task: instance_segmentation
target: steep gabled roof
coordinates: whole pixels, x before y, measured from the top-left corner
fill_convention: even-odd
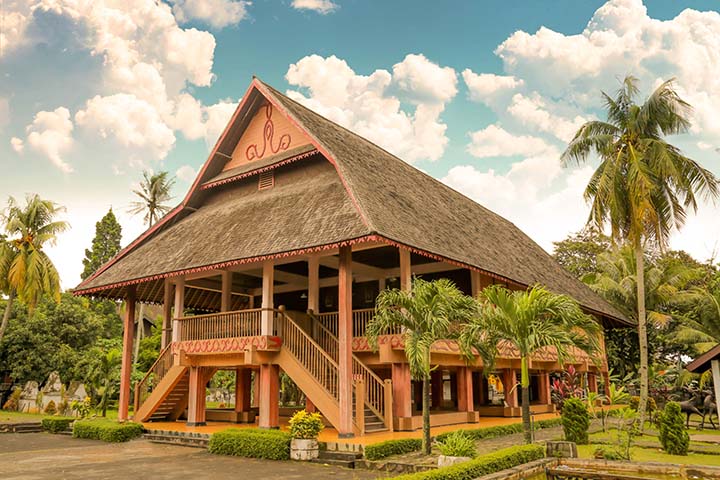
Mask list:
[[[157,247],[167,254],[171,251],[159,244],[178,241],[172,237],[183,234],[183,242],[196,242],[191,229],[180,226],[191,224],[203,225],[213,205],[205,205],[211,190],[203,187],[234,178],[231,171],[222,173],[222,168],[254,110],[264,101],[268,101],[311,139],[312,146],[333,164],[345,192],[335,191],[324,200],[341,202],[345,215],[336,227],[349,240],[363,236],[376,236],[436,257],[473,268],[520,285],[544,284],[551,290],[571,295],[587,308],[623,323],[628,322],[623,315],[561,267],[553,258],[512,223],[413,167],[374,144],[310,110],[260,81],[255,79],[182,204],[165,219],[162,227],[146,234],[77,288],[81,294],[124,280],[164,276],[181,270],[178,266],[184,262],[196,265],[203,262],[218,264],[240,259],[280,253],[279,248],[295,251],[324,245],[342,240],[338,235],[318,239],[312,235],[284,245],[241,245],[212,258],[187,251],[187,255],[174,262],[147,262],[143,255],[131,255],[130,250],[138,250],[146,255]],[[292,226],[293,218],[313,219],[306,207],[303,216],[292,211],[293,202],[311,202],[306,206],[328,212],[327,204],[313,204],[311,197],[286,199],[278,199],[277,209],[289,208],[291,216],[283,216]],[[237,178],[288,160],[282,154],[272,161],[246,167],[236,173]],[[249,213],[243,201],[227,199],[236,208]],[[243,218],[224,207],[227,218]],[[222,234],[202,241],[222,241]],[[354,214],[346,210],[348,205],[354,207]],[[135,261],[122,260],[134,256]],[[233,227],[223,223],[225,229]]]

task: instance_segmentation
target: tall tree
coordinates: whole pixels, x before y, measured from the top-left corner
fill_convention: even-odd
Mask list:
[[[554,250],[553,257],[567,270],[577,278],[582,278],[583,276],[597,271],[597,260],[598,256],[610,248],[610,239],[594,228],[590,227],[586,227],[581,231],[568,236],[565,240],[554,242]]]
[[[449,338],[459,325],[468,321],[476,313],[476,307],[472,298],[465,295],[450,281],[446,279],[427,281],[415,277],[410,291],[394,289],[381,291],[377,298],[375,315],[367,326],[367,336],[369,343],[374,349],[378,349],[378,338],[389,330],[399,327],[403,330],[404,344],[411,375],[416,380],[422,381],[423,451],[430,455],[431,444],[430,437],[430,380],[432,369],[430,353],[432,344],[437,340]]]
[[[140,188],[132,192],[141,199],[137,201],[131,202],[130,213],[135,214],[144,214],[144,223],[151,227],[164,215],[172,208],[166,203],[173,199],[170,192],[175,182],[174,178],[170,178],[168,171],[163,171],[153,174],[147,171],[143,171],[143,179],[140,184]]]
[[[530,404],[530,383],[529,362],[532,355],[540,350],[549,348],[554,349],[561,364],[574,354],[573,349],[582,350],[592,357],[599,349],[600,327],[592,317],[583,313],[577,302],[565,295],[555,294],[540,286],[535,286],[526,291],[511,291],[501,285],[493,285],[483,290],[478,297],[479,313],[463,326],[460,336],[460,345],[466,356],[472,358],[477,354],[482,358],[485,371],[492,371],[501,344],[511,345],[518,351],[521,362],[521,381],[522,417],[526,443],[531,443]]]
[[[170,211],[171,207],[167,203],[173,198],[170,193],[176,179],[170,177],[168,171],[163,171],[153,174],[147,171],[144,171],[139,190],[132,191],[141,199],[131,203],[130,213],[135,214],[144,214],[144,221],[148,227],[152,227],[160,218]],[[140,344],[143,335],[144,327],[144,304],[141,303],[138,313],[136,340],[134,352],[134,364],[138,359]]]
[[[2,216],[7,237],[0,244],[0,290],[8,295],[8,299],[0,328],[0,342],[3,337],[8,324],[13,304],[16,297],[22,301],[32,310],[43,295],[47,294],[59,301],[60,297],[60,284],[57,270],[43,249],[47,245],[53,245],[58,235],[70,227],[65,221],[56,221],[55,217],[65,209],[51,201],[42,199],[37,195],[28,195],[24,206],[20,206],[14,198],[9,198],[7,207]]]
[[[673,86],[673,80],[664,82],[641,104],[635,103],[639,92],[636,77],[626,76],[614,98],[602,92],[608,121],[590,121],[581,126],[562,155],[564,163],[586,163],[593,152],[599,157],[600,163],[585,190],[585,198],[592,205],[588,223],[601,230],[609,225],[613,242],[628,243],[635,249],[637,280],[637,315],[640,359],[640,400],[638,409],[641,429],[644,425],[648,392],[648,354],[644,269],[645,247],[652,246],[664,250],[673,229],[682,227],[688,210],[697,211],[698,194],[718,198],[718,182],[713,174],[663,138],[668,135],[683,133],[689,129],[691,106],[679,97]]]
[[[95,236],[92,241],[91,249],[86,249],[83,261],[84,269],[80,277],[84,280],[94,273],[98,268],[107,262],[119,252],[122,233],[122,229],[115,216],[111,207],[108,212],[100,221],[96,223],[96,229]]]

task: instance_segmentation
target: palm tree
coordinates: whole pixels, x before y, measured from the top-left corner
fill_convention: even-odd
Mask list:
[[[140,185],[140,189],[132,190],[141,200],[132,202],[129,212],[133,214],[144,214],[144,221],[148,227],[152,227],[159,219],[171,210],[171,207],[166,203],[172,199],[170,192],[176,180],[169,177],[169,172],[163,171],[153,174],[147,171],[143,171],[143,180]],[[138,323],[136,337],[136,342],[134,352],[134,362],[137,362],[140,340],[142,339],[144,323],[144,304],[141,303],[138,314]]]
[[[485,289],[478,295],[479,313],[463,326],[460,336],[460,345],[467,358],[474,359],[477,354],[483,359],[483,371],[488,373],[493,371],[500,345],[511,345],[517,350],[521,361],[521,379],[522,417],[526,442],[531,443],[530,406],[530,384],[529,361],[533,354],[544,349],[555,349],[560,365],[572,355],[575,348],[585,352],[591,357],[598,351],[601,328],[592,317],[583,313],[577,302],[565,295],[555,294],[540,286],[535,286],[526,291],[511,291],[500,285],[494,285]]]
[[[648,353],[645,299],[644,252],[648,245],[664,250],[673,229],[682,227],[688,210],[697,211],[698,193],[712,198],[718,197],[718,182],[712,173],[665,140],[664,136],[687,132],[690,126],[689,115],[692,107],[679,97],[673,86],[673,79],[664,82],[639,106],[635,101],[639,92],[636,77],[626,76],[614,99],[602,92],[608,121],[590,121],[581,126],[562,155],[563,163],[586,163],[594,151],[601,161],[585,190],[585,199],[592,205],[588,223],[600,229],[610,225],[611,237],[615,243],[629,243],[635,250],[637,281],[637,315],[640,361],[640,400],[638,409],[641,429],[644,423],[648,391]]]
[[[88,373],[88,378],[93,388],[96,392],[101,394],[101,399],[98,406],[102,411],[102,416],[106,418],[107,409],[110,397],[114,395],[115,387],[118,382],[119,370],[122,354],[118,348],[111,348],[107,351],[95,346],[89,354],[95,359]]]
[[[153,174],[147,171],[143,171],[143,180],[140,185],[140,188],[132,191],[142,200],[131,202],[130,213],[135,214],[144,214],[144,221],[150,228],[163,216],[172,209],[166,203],[172,199],[170,192],[175,182],[174,178],[170,178],[168,171],[163,171]]]
[[[476,313],[476,306],[472,298],[465,295],[448,279],[429,281],[414,277],[410,291],[394,289],[381,291],[376,300],[375,315],[367,326],[367,338],[372,348],[378,349],[378,338],[389,330],[399,328],[403,331],[405,350],[412,378],[422,381],[423,451],[430,455],[430,377],[433,370],[430,354],[432,344],[437,340],[450,338],[459,325],[468,321]]]
[[[58,235],[69,228],[68,222],[53,220],[64,209],[51,201],[42,199],[37,195],[27,195],[25,206],[20,206],[14,198],[9,198],[8,205],[2,217],[7,235],[0,239],[0,290],[8,295],[8,299],[0,326],[0,342],[7,327],[15,298],[20,299],[32,310],[44,294],[52,296],[56,301],[60,301],[60,285],[58,272],[52,262],[43,249],[44,246],[54,244]]]

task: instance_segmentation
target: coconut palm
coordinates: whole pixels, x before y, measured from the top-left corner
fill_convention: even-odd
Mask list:
[[[164,171],[153,174],[147,171],[143,171],[143,180],[140,184],[140,188],[132,191],[141,199],[138,201],[131,202],[130,213],[135,214],[144,214],[144,221],[150,228],[163,216],[172,208],[166,203],[173,199],[170,193],[175,181],[174,178],[170,178],[168,172]]]
[[[171,210],[171,207],[166,203],[173,199],[170,192],[175,182],[175,178],[170,178],[168,171],[163,171],[153,174],[147,171],[143,171],[143,180],[140,184],[140,189],[132,190],[141,200],[132,202],[129,212],[133,214],[144,214],[144,221],[148,227],[152,227],[159,219]],[[139,309],[138,322],[135,347],[134,352],[134,361],[137,362],[140,340],[142,339],[144,322],[144,304],[141,304]]]
[[[375,315],[366,328],[366,334],[371,348],[378,349],[378,337],[393,329],[402,328],[406,354],[412,378],[422,381],[423,449],[426,455],[430,453],[430,377],[433,370],[430,354],[432,344],[437,340],[449,338],[460,324],[467,322],[476,313],[476,305],[472,298],[465,295],[450,281],[446,279],[427,281],[415,277],[410,291],[394,289],[381,291],[376,301]]]
[[[56,300],[60,301],[60,285],[58,272],[42,247],[54,244],[58,235],[69,228],[68,222],[53,220],[65,209],[51,201],[42,199],[37,195],[28,195],[23,207],[11,196],[2,218],[7,235],[0,239],[0,291],[4,292],[8,297],[0,328],[0,342],[3,338],[16,297],[23,302],[32,310],[45,293]]]
[[[531,442],[530,407],[530,382],[529,361],[534,353],[551,348],[557,353],[558,361],[561,365],[578,350],[586,352],[591,358],[599,349],[600,326],[592,317],[583,313],[577,302],[567,296],[553,293],[540,286],[535,286],[526,291],[511,291],[500,285],[493,285],[483,290],[478,297],[479,313],[464,324],[460,337],[460,345],[467,358],[474,358],[477,354],[482,358],[484,372],[493,372],[500,345],[509,345],[518,351],[521,363],[521,383],[522,417],[526,443]]]
[[[563,162],[582,164],[588,161],[594,152],[599,157],[600,163],[585,190],[585,198],[592,205],[588,223],[601,229],[609,225],[612,239],[617,243],[628,243],[635,249],[637,266],[637,315],[640,361],[640,396],[639,409],[640,426],[644,425],[645,413],[648,393],[648,353],[645,299],[644,252],[646,247],[651,246],[664,250],[673,229],[682,227],[688,211],[697,209],[698,195],[718,198],[718,182],[713,174],[663,138],[668,135],[683,133],[689,129],[691,106],[679,97],[673,86],[673,79],[662,83],[642,104],[636,104],[638,79],[627,75],[614,98],[602,92],[608,121],[590,121],[581,126],[562,155]]]

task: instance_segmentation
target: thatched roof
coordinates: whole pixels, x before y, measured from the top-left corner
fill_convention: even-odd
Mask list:
[[[182,205],[157,229],[148,233],[78,287],[79,293],[92,293],[104,288],[118,289],[119,283],[160,277],[192,268],[301,250],[371,236],[375,236],[432,256],[476,269],[516,284],[527,286],[539,283],[554,291],[571,295],[587,308],[616,321],[627,322],[624,316],[565,270],[546,252],[512,223],[406,163],[365,139],[315,113],[258,80],[255,80]],[[232,150],[254,108],[268,100],[312,139],[313,146],[322,154],[303,159],[283,168],[304,172],[303,182],[251,195],[252,186],[206,188],[218,182],[245,177],[256,168],[266,168],[304,152],[291,152],[237,172],[221,172],[225,159]],[[325,157],[337,169],[320,168],[317,157]]]

